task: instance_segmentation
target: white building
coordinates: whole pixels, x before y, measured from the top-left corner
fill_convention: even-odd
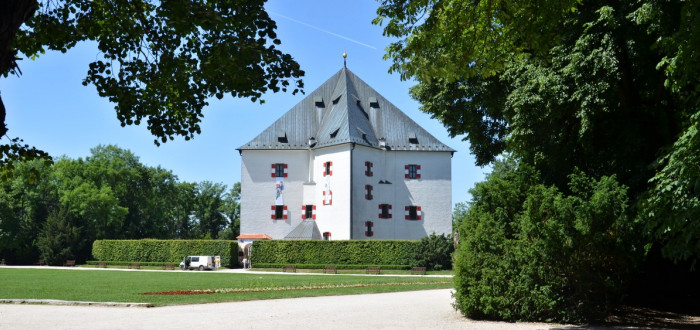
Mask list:
[[[451,158],[454,150],[440,142],[349,70],[343,68],[251,141],[238,148],[242,158],[241,195],[241,233],[256,233],[268,235],[274,239],[419,239],[432,233],[449,235],[452,231],[451,198]]]

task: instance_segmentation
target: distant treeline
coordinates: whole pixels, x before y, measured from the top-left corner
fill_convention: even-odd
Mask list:
[[[131,152],[112,145],[92,148],[90,157],[74,159],[63,157],[51,164],[40,159],[13,164],[12,168],[3,170],[4,180],[0,180],[0,258],[11,264],[29,264],[41,259],[56,263],[66,259],[90,260],[91,243],[97,239],[134,239],[147,238],[170,239],[234,239],[239,233],[239,215],[240,183],[231,188],[223,184],[206,181],[198,183],[182,182],[171,171],[158,167],[146,166]]]

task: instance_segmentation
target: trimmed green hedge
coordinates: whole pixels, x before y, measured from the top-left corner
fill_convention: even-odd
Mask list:
[[[138,262],[142,266],[163,266],[167,264],[174,264],[176,268],[178,267],[179,263],[167,262]],[[127,266],[136,262],[130,261],[106,261],[108,266]],[[87,266],[88,265],[98,265],[96,264],[101,261],[99,261],[93,260],[86,261]]]
[[[421,246],[420,241],[379,240],[320,241],[316,240],[266,240],[253,242],[251,261],[254,268],[264,264],[296,264],[305,267],[309,265],[361,265],[365,267],[369,265],[387,265],[387,267],[408,267],[415,258]]]
[[[379,267],[383,270],[407,270],[411,269],[411,265],[379,265],[375,264],[369,265],[352,265],[330,264],[297,264],[263,263],[256,263],[255,266],[257,268],[281,268],[288,265],[294,265],[298,268],[303,269],[322,269],[328,266],[334,266],[338,269],[355,270],[360,270],[365,269],[369,267]]]
[[[144,239],[140,240],[97,240],[93,243],[92,254],[97,261],[112,261],[147,262],[178,263],[187,255],[204,255],[221,256],[221,267],[234,267],[238,266],[238,250],[237,241],[225,240],[165,240]]]

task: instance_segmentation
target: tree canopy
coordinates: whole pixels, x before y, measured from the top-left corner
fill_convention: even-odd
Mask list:
[[[417,82],[410,94],[422,104],[422,110],[443,122],[452,136],[465,135],[478,166],[513,161],[517,168],[531,168],[535,182],[521,183],[518,176],[493,174],[472,192],[476,197],[459,215],[460,242],[467,242],[469,253],[456,254],[465,271],[458,272],[462,309],[474,315],[509,318],[552,317],[563,319],[571,316],[547,314],[548,303],[576,303],[568,299],[581,283],[568,282],[566,264],[551,264],[553,270],[533,269],[521,253],[544,253],[548,263],[564,255],[547,247],[551,242],[578,244],[590,234],[580,230],[599,232],[602,240],[615,239],[589,252],[592,259],[579,261],[592,267],[621,250],[654,252],[659,246],[663,255],[673,261],[695,263],[700,257],[700,159],[699,121],[700,109],[700,1],[665,0],[607,1],[598,0],[490,1],[448,0],[383,0],[374,23],[384,25],[384,35],[398,39],[387,47],[385,58],[393,61],[390,71]],[[497,254],[513,256],[513,272],[523,275],[523,287],[507,286],[498,298],[480,298],[477,308],[468,297],[472,291],[490,285],[465,276],[478,272],[504,271],[503,264],[483,253],[490,248]],[[595,212],[598,190],[614,192],[616,213],[607,215]],[[524,251],[515,236],[497,239],[499,228],[527,233],[531,245],[542,249]],[[512,314],[497,316],[499,309],[506,314],[502,299],[520,298],[535,302]],[[567,229],[563,236],[544,236],[530,230],[558,224]],[[590,294],[610,292],[608,284],[623,285],[613,263],[609,282]],[[572,185],[572,176],[592,182],[585,190]],[[536,273],[551,274],[540,282],[528,281]],[[491,205],[498,205],[491,215],[479,212]],[[583,295],[580,301],[584,305],[597,300]],[[633,242],[634,235],[644,237],[643,245]],[[489,199],[477,198],[487,186]],[[578,224],[589,216],[590,228]],[[475,229],[487,237],[478,239]],[[568,209],[572,212],[563,215],[557,212]],[[482,228],[487,221],[494,229]],[[597,279],[586,278],[589,284]]]
[[[90,157],[74,159],[62,157],[50,166],[39,160],[18,162],[10,179],[0,182],[0,256],[9,262],[31,264],[41,257],[54,265],[68,259],[85,260],[89,258],[93,240],[99,239],[182,238],[220,238],[235,239],[239,230],[239,201],[240,187],[236,192],[236,184],[229,192],[224,184],[204,181],[199,183],[181,182],[171,171],[158,167],[150,167],[141,163],[138,157],[129,151],[110,145],[93,147]],[[42,180],[32,181],[27,179],[28,168],[39,172]]]
[[[301,91],[303,84],[300,78],[304,73],[293,58],[276,47],[281,43],[275,32],[276,25],[264,9],[264,0],[170,1],[134,0],[123,2],[108,0],[71,0],[61,1],[9,0],[0,3],[0,74],[4,76],[22,73],[17,61],[21,53],[26,58],[36,58],[47,50],[66,51],[80,42],[90,40],[96,42],[98,51],[95,61],[87,65],[87,73],[82,85],[94,85],[99,95],[114,103],[117,117],[123,126],[145,122],[157,145],[180,136],[187,140],[199,133],[203,110],[212,96],[220,99],[226,94],[262,102],[262,95],[269,91]],[[10,165],[13,159],[25,159],[46,155],[40,151],[23,144],[16,136],[0,148],[2,165]],[[9,133],[5,123],[6,110],[0,98],[0,139]]]
[[[399,39],[387,48],[386,58],[393,61],[391,71],[417,81],[410,94],[422,103],[422,110],[443,122],[452,136],[465,134],[479,165],[491,164],[503,152],[534,166],[541,174],[543,182],[567,190],[567,177],[576,168],[596,178],[613,175],[630,189],[635,204],[662,178],[649,182],[656,174],[664,176],[672,154],[679,156],[679,138],[698,131],[693,117],[700,108],[700,85],[698,81],[700,66],[700,3],[692,1],[663,1],[647,0],[615,2],[578,0],[529,2],[506,0],[482,1],[446,0],[439,1],[387,0],[381,3],[375,23],[385,25],[384,34]],[[688,205],[669,208],[666,214],[677,222],[679,232],[696,227],[686,212]],[[670,257],[683,259],[700,257],[700,249],[690,254],[667,251]],[[687,139],[684,147],[697,152],[699,145]],[[676,233],[663,231],[661,241],[673,240]],[[694,235],[700,239],[700,231],[693,229]],[[693,197],[697,192],[687,191]]]

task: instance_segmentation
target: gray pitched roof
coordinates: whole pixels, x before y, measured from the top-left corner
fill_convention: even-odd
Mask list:
[[[314,220],[304,220],[284,238],[286,239],[321,239],[321,234]]]
[[[385,138],[387,150],[455,151],[439,141],[349,70],[344,67],[251,141],[238,148],[238,150],[296,150],[308,148],[307,142],[312,136],[317,141],[313,148],[318,148],[348,143],[354,143],[379,149],[379,138]]]

